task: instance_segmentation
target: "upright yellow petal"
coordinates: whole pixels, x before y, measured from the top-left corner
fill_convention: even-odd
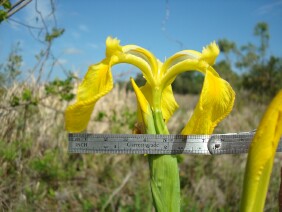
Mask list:
[[[181,51],[176,53],[172,56],[167,59],[164,63],[162,68],[164,73],[166,73],[171,67],[184,61],[191,60],[199,60],[201,56],[201,53],[197,51],[193,50],[183,50]]]
[[[234,102],[235,98],[235,93],[229,83],[224,80],[218,76],[215,75],[211,72],[207,70],[204,83],[199,101],[196,107],[192,116],[182,132],[182,134],[211,134],[218,123],[230,113],[233,107]]]
[[[152,85],[155,84],[156,75],[158,74],[158,64],[157,60],[152,53],[145,49],[141,47],[134,45],[129,45],[121,46],[119,40],[115,38],[109,37],[108,37],[106,41],[106,57],[112,61],[112,64],[125,63],[131,64],[135,66],[141,70],[148,83]]]
[[[137,110],[138,116],[138,122],[142,122],[142,125],[144,128],[142,133],[147,134],[156,134],[154,123],[153,115],[151,110],[150,105],[145,97],[142,92],[136,84],[133,78],[131,78],[131,82],[135,92],[137,100],[138,106],[138,112]]]
[[[80,85],[78,89],[77,100],[73,105],[68,106],[65,112],[65,126],[67,131],[72,132],[81,132],[85,130],[87,126],[94,107],[96,102],[103,96],[109,92],[113,87],[113,80],[110,68],[112,64],[106,59],[99,63],[94,65],[90,66],[86,75],[83,81]]]
[[[175,79],[177,75],[187,71],[199,71],[205,74],[207,70],[218,76],[217,72],[212,69],[211,67],[214,63],[220,51],[216,43],[212,41],[212,43],[204,48],[203,49],[202,53],[192,50],[185,50],[178,52],[169,58],[165,61],[162,67],[162,71],[164,74],[164,76],[162,80],[162,84],[166,87],[166,86],[171,84]]]
[[[157,77],[158,71],[158,64],[157,60],[153,54],[147,50],[141,47],[134,45],[126,45],[122,48],[124,55],[123,53],[123,57],[120,58],[120,62],[125,63],[129,63],[133,65],[134,65],[140,69],[148,83],[152,85],[156,84],[156,80],[159,78]]]
[[[157,60],[153,54],[149,51],[139,46],[135,45],[127,45],[123,47],[123,51],[124,53],[133,55],[143,59],[143,60],[147,62],[150,67],[151,67],[152,71],[153,72],[157,71],[157,65],[158,67]]]
[[[164,89],[162,93],[161,106],[163,117],[165,121],[166,122],[167,122],[178,108],[179,106],[176,101],[174,97],[171,85],[169,85]]]
[[[249,150],[247,163],[245,173],[243,191],[241,202],[241,211],[263,211],[267,190],[272,169],[274,159],[277,147],[280,139],[282,135],[282,90],[281,90],[272,101],[268,107],[260,123],[254,138],[252,142]]]
[[[176,63],[168,69],[163,78],[162,79],[162,85],[165,86],[172,84],[172,83],[178,75],[184,72],[191,71],[198,71],[204,74],[206,74],[207,71],[211,72],[213,75],[218,76],[220,76],[218,74],[206,61],[198,59],[185,59]]]

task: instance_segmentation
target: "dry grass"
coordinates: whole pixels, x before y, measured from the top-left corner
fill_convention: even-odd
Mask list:
[[[64,130],[64,121],[63,112],[68,104],[53,97],[43,98],[38,106],[19,106],[15,108],[11,108],[8,103],[13,92],[21,93],[25,86],[16,85],[13,91],[9,91],[6,96],[2,97],[0,112],[0,208],[4,211],[99,211],[148,211],[153,211],[150,190],[148,181],[149,175],[146,155],[115,155],[67,154],[67,134]],[[194,155],[179,155],[183,211],[238,211],[244,170],[247,155],[198,156]],[[122,89],[115,88],[112,92],[98,102],[88,127],[88,132],[99,133],[130,133],[136,117],[135,95]],[[265,106],[240,100],[240,96],[237,96],[236,106],[230,116],[219,125],[216,132],[232,132],[253,130],[257,127]],[[171,133],[179,133],[191,115],[198,98],[194,96],[175,96],[181,107],[168,123]],[[265,211],[278,211],[277,197],[280,179],[279,172],[281,165],[281,155],[276,156]],[[43,88],[30,85],[39,98],[43,97]]]

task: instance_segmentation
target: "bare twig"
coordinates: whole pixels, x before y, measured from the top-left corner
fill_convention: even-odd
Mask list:
[[[27,101],[29,102],[24,102],[19,104],[15,106],[1,105],[0,103],[0,109],[2,109],[8,111],[17,111],[18,107],[19,108],[25,107],[30,105],[34,105],[35,104],[31,101]],[[43,103],[42,101],[48,98],[48,96],[44,96],[36,100],[39,102],[37,103],[44,107],[51,109],[57,112],[63,113],[65,111],[58,110],[50,106]]]
[[[14,107],[2,105],[0,105],[0,109],[8,111],[17,111]],[[3,113],[0,113],[0,117],[2,114]],[[11,114],[6,114],[9,115]]]
[[[50,106],[45,104],[42,102],[38,103],[42,106],[52,110],[58,113],[64,114],[64,111],[63,110],[59,110]]]
[[[126,184],[131,176],[132,174],[131,170],[126,176],[122,183],[119,187],[115,189],[108,199],[107,201],[103,206],[101,211],[105,211],[105,210],[107,207],[111,202],[114,196],[116,196]]]
[[[43,24],[46,31],[48,34],[48,28],[42,13],[38,8],[38,2],[39,1],[35,0],[35,10],[39,15],[41,19],[42,24]]]
[[[29,24],[24,23],[18,20],[13,19],[9,18],[8,21],[14,22],[22,26],[26,27],[33,38],[40,43],[44,45],[43,52],[36,64],[33,67],[26,78],[26,80],[27,80],[37,72],[37,82],[40,82],[42,76],[47,64],[49,64],[48,62],[50,58],[52,59],[50,71],[47,74],[47,80],[49,79],[54,67],[57,63],[59,59],[55,57],[51,50],[52,45],[52,41],[46,41],[44,36],[43,38],[41,34],[48,35],[50,27],[49,28],[45,19],[49,17],[52,17],[56,28],[57,24],[56,14],[55,16],[56,9],[54,0],[48,0],[50,1],[51,9],[50,13],[46,16],[46,14],[43,14],[39,7],[38,2],[39,4],[38,0],[35,0],[35,10],[38,15],[41,26],[33,26]],[[22,9],[23,5],[25,5],[31,1],[32,0],[20,0],[14,4],[11,9],[11,11],[20,6]],[[66,70],[62,65],[63,64],[59,64],[59,66],[63,72],[67,75],[67,71]],[[37,35],[35,33],[36,31]]]
[[[36,29],[41,30],[44,28],[42,27],[32,26],[27,24],[11,18],[10,17],[7,21],[9,22],[10,21],[14,22],[18,24],[26,27],[32,29]]]
[[[14,4],[12,6],[10,10],[8,11],[6,19],[7,18],[8,18],[15,14],[17,12],[31,2],[31,0],[20,0],[18,1]]]
[[[44,59],[39,69],[39,74],[37,80],[37,82],[40,82],[43,72],[45,65],[49,58],[51,46],[51,42],[48,42],[48,45],[45,52]]]
[[[38,35],[37,38],[33,33],[30,27],[28,27],[29,32],[34,39],[43,44],[45,44],[45,42],[43,40],[39,39]],[[39,32],[40,34],[43,30],[43,27]]]
[[[166,0],[165,18],[163,19],[162,24],[162,29],[161,29],[168,40],[169,40],[178,44],[181,50],[182,48],[183,50],[184,43],[179,40],[172,37],[169,33],[166,28],[167,23],[169,19],[170,14],[169,1],[170,0]]]
[[[50,55],[53,61],[51,65],[50,71],[48,72],[46,80],[48,81],[49,80],[52,73],[55,65],[58,65],[64,73],[67,77],[68,76],[68,72],[64,66],[62,64],[58,63],[59,59],[62,54],[56,57],[52,52],[53,51],[50,51]]]
[[[51,11],[49,15],[48,14],[48,18],[49,16],[53,16],[54,22],[56,27],[57,25],[57,20],[55,14],[55,9],[56,11],[55,4],[54,0],[50,0],[51,6]]]

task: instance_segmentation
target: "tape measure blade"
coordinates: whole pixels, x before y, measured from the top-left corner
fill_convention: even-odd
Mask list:
[[[76,133],[69,133],[69,141],[68,152],[73,153],[92,153],[94,154],[99,153],[122,154],[203,154],[207,155],[214,154],[238,154],[247,153],[254,134],[253,132],[249,133],[238,133],[226,134],[204,135],[191,135],[187,136],[183,135],[155,135],[141,134],[137,135],[127,134],[98,134]],[[277,152],[282,152],[282,137],[277,149]]]

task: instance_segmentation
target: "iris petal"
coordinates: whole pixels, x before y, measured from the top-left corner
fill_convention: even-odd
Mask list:
[[[137,100],[138,106],[138,112],[137,110],[138,116],[137,115],[139,124],[141,122],[144,128],[140,130],[145,131],[141,133],[152,134],[156,134],[154,123],[153,115],[151,110],[150,105],[145,97],[142,92],[136,84],[133,78],[131,78],[131,82],[135,92]]]
[[[235,97],[235,93],[229,84],[229,83],[207,70],[204,83],[199,101],[196,107],[192,116],[182,132],[182,134],[211,134],[218,123],[229,114],[232,109],[234,103]]]
[[[154,84],[154,79],[153,74],[158,71],[157,70],[158,66],[157,64],[157,60],[152,53],[151,53],[147,50],[141,47],[134,45],[129,45],[121,46],[119,40],[115,38],[109,37],[108,37],[106,41],[106,57],[110,59],[111,59],[114,64],[122,63],[126,63],[131,64],[139,68],[142,72],[148,83],[153,84]]]
[[[106,59],[100,63],[90,66],[86,75],[83,81],[80,85],[78,89],[77,97],[77,101],[72,105],[68,106],[65,112],[65,126],[67,131],[72,132],[81,132],[86,129],[91,116],[91,114],[96,103],[101,97],[105,95],[112,90],[113,86],[113,80],[110,68],[112,64]]]
[[[219,48],[215,42],[213,42],[207,46],[203,48],[202,53],[200,59],[205,61],[210,65],[214,65],[216,59],[220,52]]]
[[[185,50],[178,52],[172,56],[167,59],[164,63],[162,68],[164,73],[166,73],[168,69],[169,69],[176,64],[177,64],[186,60],[192,60],[199,59],[201,57],[201,53],[193,50]]]
[[[219,49],[215,42],[212,42],[212,43],[204,48],[203,49],[202,53],[192,50],[186,50],[178,52],[172,56],[163,64],[162,71],[165,74],[162,80],[162,85],[166,86],[172,83],[178,74],[180,74],[187,71],[194,71],[196,70],[201,72],[205,74],[207,69],[212,72],[213,72],[214,75],[218,75],[217,72],[210,68],[214,63],[219,53]]]
[[[241,206],[241,211],[263,211],[264,204],[265,200],[270,177],[274,159],[276,151],[280,138],[282,134],[282,89],[272,101],[262,119],[250,147],[246,168]]]
[[[161,106],[163,117],[165,119],[166,123],[178,108],[179,106],[176,101],[174,97],[171,85],[169,85],[164,89],[162,93]]]
[[[120,62],[123,63],[129,63],[139,68],[143,74],[146,80],[149,84],[154,85],[155,83],[155,77],[158,71],[158,64],[157,60],[154,55],[147,50],[141,47],[134,45],[127,45],[122,47],[123,53],[123,54],[120,58]]]
[[[122,47],[120,45],[120,40],[119,40],[116,38],[108,37],[106,40],[106,57],[110,58],[111,57],[114,55],[118,54],[122,52]]]

